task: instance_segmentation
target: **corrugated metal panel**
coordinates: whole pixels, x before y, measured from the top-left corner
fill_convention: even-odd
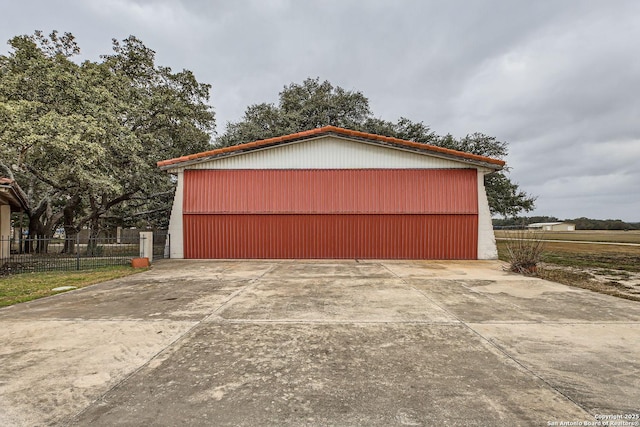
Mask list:
[[[470,168],[468,164],[419,153],[406,151],[391,147],[387,148],[375,145],[329,136],[311,140],[290,144],[189,165],[189,169],[344,169],[369,169],[424,168],[437,169]],[[180,167],[171,171],[176,172]]]
[[[217,215],[185,215],[184,220],[185,257],[209,259],[216,258],[290,259],[295,258],[328,259],[477,259],[477,215],[231,215],[221,214]]]
[[[336,169],[330,170],[185,170],[184,214],[198,213],[359,213],[476,214],[478,205],[477,196],[477,173],[475,169],[436,170],[430,169],[407,169],[361,170]]]

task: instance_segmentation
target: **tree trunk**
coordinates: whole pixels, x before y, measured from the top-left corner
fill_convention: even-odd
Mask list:
[[[77,229],[73,225],[69,225],[65,223],[64,227],[65,233],[65,238],[62,253],[67,254],[74,254],[75,252],[78,233]]]
[[[29,233],[28,238],[25,242],[25,253],[46,253],[46,246],[45,242],[43,238],[44,236],[43,225],[41,221],[39,216],[31,215],[29,217]]]
[[[89,238],[87,248],[87,256],[95,256],[99,255],[98,239],[100,231],[100,224],[99,217],[92,218],[89,233]]]
[[[63,210],[63,218],[64,220],[63,225],[65,232],[65,240],[63,249],[63,253],[67,254],[71,254],[75,253],[78,230],[74,224],[75,214],[74,216],[75,207],[72,203],[68,203]]]
[[[54,227],[56,226],[62,216],[61,212],[54,213],[50,202],[47,198],[43,198],[36,208],[28,211],[29,221],[29,235],[25,245],[25,252],[30,253],[34,252],[41,253],[47,253],[50,241],[53,236]]]

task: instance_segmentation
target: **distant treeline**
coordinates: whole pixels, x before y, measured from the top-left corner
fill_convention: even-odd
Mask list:
[[[520,217],[508,219],[493,219],[493,223],[494,227],[523,227],[533,223],[550,222],[569,222],[576,225],[576,230],[636,230],[640,229],[640,223],[628,223],[618,219],[610,219],[604,220],[592,219],[583,217],[574,219],[567,219],[561,220],[555,217],[549,216],[534,216],[530,217]]]

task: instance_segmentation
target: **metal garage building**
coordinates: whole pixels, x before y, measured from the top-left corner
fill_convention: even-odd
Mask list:
[[[214,150],[159,162],[158,167],[177,175],[178,181],[169,227],[172,258],[275,258],[428,259],[491,259],[497,256],[483,176],[504,167],[504,161],[423,144],[329,126],[304,132]]]
[[[527,229],[531,230],[546,231],[575,231],[575,224],[566,222],[545,222],[543,223],[532,223],[527,225]]]

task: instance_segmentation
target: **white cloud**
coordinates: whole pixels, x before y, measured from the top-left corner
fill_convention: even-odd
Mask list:
[[[99,2],[88,2],[87,6],[94,14],[110,19],[116,19],[134,24],[144,31],[149,30],[165,33],[175,33],[175,31],[196,30],[203,24],[197,15],[192,14],[179,2],[164,0],[145,1],[137,0],[104,0]]]

